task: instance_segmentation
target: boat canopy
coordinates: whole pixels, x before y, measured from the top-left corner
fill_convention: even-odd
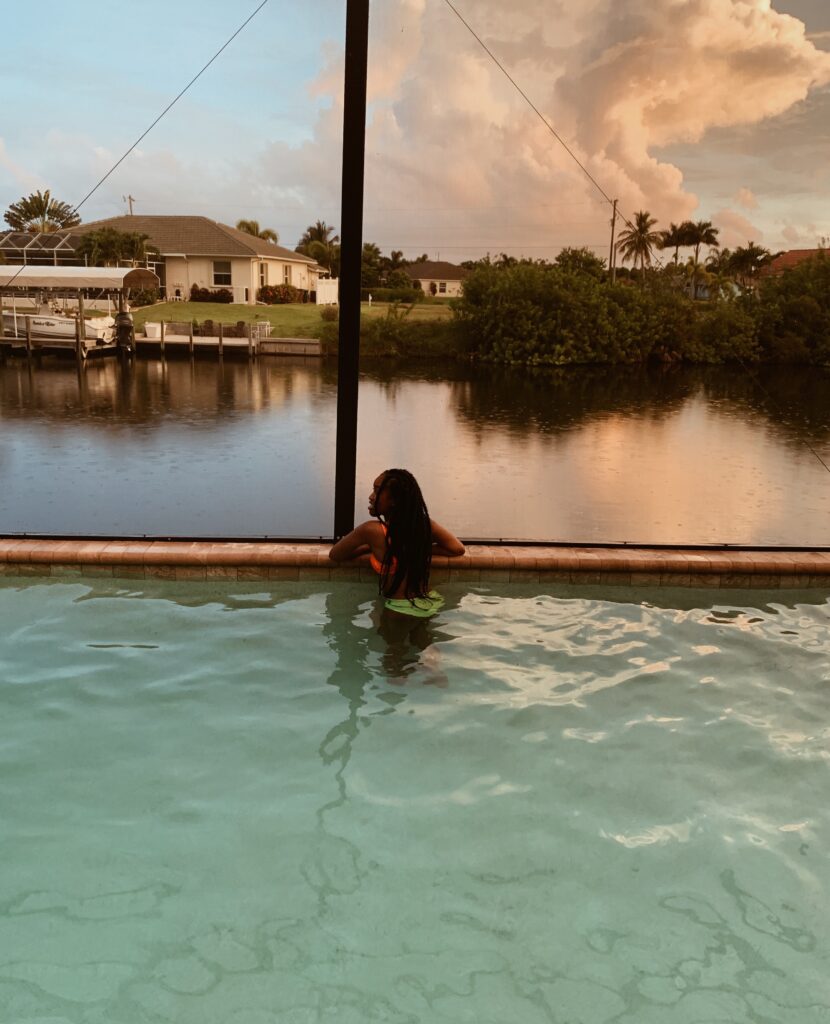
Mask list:
[[[0,289],[51,289],[65,291],[85,289],[115,290],[159,288],[159,280],[156,274],[149,270],[142,268],[19,265],[18,266],[2,264],[0,268]]]

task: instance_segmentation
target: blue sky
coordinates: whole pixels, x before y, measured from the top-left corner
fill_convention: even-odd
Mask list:
[[[501,0],[458,0],[458,6],[629,215],[647,207],[663,222],[688,216],[716,219],[728,245],[755,240],[776,248],[811,244],[830,231],[830,7],[825,0],[706,0],[513,0],[508,18]],[[502,250],[533,256],[553,255],[563,244],[589,244],[602,251],[608,212],[584,178],[441,0],[373,0],[364,236],[390,248],[455,260]],[[317,0],[308,5],[271,0],[82,210],[85,221],[125,212],[121,196],[131,192],[141,213],[200,213],[228,223],[249,216],[279,231],[282,243],[293,246],[306,225],[319,218],[339,224],[340,109],[345,0]],[[257,0],[147,0],[139,6],[119,0],[45,0],[37,6],[19,6],[5,24],[0,83],[6,101],[0,129],[0,206],[43,186],[75,204],[257,5]]]

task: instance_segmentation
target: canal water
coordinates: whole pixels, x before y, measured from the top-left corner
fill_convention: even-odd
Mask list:
[[[365,366],[361,374],[356,516],[364,519],[371,482],[378,471],[393,464],[411,468],[421,481],[432,514],[466,538],[598,542],[788,545],[830,545],[830,474],[820,460],[830,465],[830,371],[802,368],[598,368],[537,372],[457,365],[435,366],[377,363]],[[332,527],[337,374],[334,364],[308,359],[236,363],[147,361],[123,368],[112,361],[91,363],[79,370],[73,363],[49,362],[31,368],[19,359],[0,365],[0,533],[253,537],[258,536],[329,537]]]

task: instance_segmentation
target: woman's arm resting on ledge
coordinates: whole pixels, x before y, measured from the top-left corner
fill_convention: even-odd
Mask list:
[[[348,560],[369,552],[371,548],[371,530],[377,525],[372,521],[367,521],[354,529],[351,533],[342,538],[330,549],[329,558],[334,561],[341,561]]]
[[[465,546],[448,530],[431,519],[433,547],[433,554],[451,557],[457,557],[465,554]]]

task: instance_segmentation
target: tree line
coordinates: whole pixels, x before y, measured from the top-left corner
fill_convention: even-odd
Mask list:
[[[774,361],[830,365],[830,257],[821,248],[815,257],[780,275],[760,275],[754,262],[742,286],[738,275],[728,278],[732,287],[710,290],[705,301],[689,284],[689,277],[675,264],[652,268],[645,274],[611,283],[604,262],[587,250],[563,250],[552,264],[541,261],[482,261],[465,281],[462,297],[453,303],[461,346],[483,360],[530,365],[562,365],[584,363],[634,363],[650,360],[712,363]],[[720,253],[733,268],[736,253],[741,261],[741,251]],[[704,271],[712,282],[714,271]]]

